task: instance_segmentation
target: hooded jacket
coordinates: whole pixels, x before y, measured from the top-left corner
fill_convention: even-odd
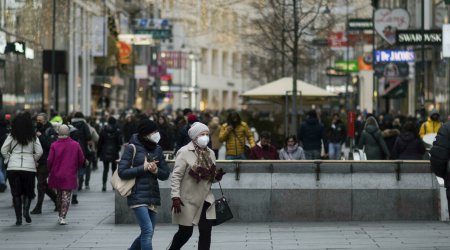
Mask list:
[[[82,150],[85,157],[88,158],[88,157],[90,153],[88,149],[88,141],[92,140],[92,136],[90,130],[90,129],[85,120],[86,119],[80,118],[72,118],[71,123],[77,130],[78,131],[75,131],[77,139],[80,145]]]
[[[360,140],[358,146],[360,149],[364,149],[368,160],[385,160],[390,158],[390,153],[386,144],[383,138],[382,134],[374,117],[369,117],[366,122],[365,128],[362,132]]]
[[[401,134],[397,138],[392,151],[392,159],[407,160],[419,160],[423,159],[423,156],[425,152],[425,147],[421,139],[417,137],[418,136],[408,131]]]
[[[435,121],[431,119],[431,116],[435,114],[440,114],[435,109],[430,112],[430,116],[427,121],[422,124],[419,133],[421,139],[422,137],[423,139],[424,135],[432,133],[434,134],[438,132],[442,125],[442,122],[439,120]]]
[[[168,179],[170,172],[170,170],[165,160],[161,147],[158,144],[155,149],[149,152],[139,140],[137,134],[133,134],[129,143],[135,145],[136,149],[135,156],[133,160],[133,147],[128,145],[125,150],[119,163],[118,172],[119,177],[123,179],[130,179],[135,178],[135,184],[130,195],[127,198],[127,202],[128,206],[139,205],[148,205],[152,204],[157,206],[161,205],[158,180],[164,181]],[[156,174],[144,170],[144,163],[146,155],[148,160],[148,161],[155,160],[159,162],[157,164],[158,170]]]
[[[121,148],[122,141],[122,137],[117,126],[109,124],[105,126],[100,135],[97,152],[101,160],[107,162],[112,162],[119,159],[119,152]]]

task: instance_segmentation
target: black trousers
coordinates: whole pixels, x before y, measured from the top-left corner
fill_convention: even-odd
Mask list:
[[[117,163],[114,161],[110,162],[106,161],[103,161],[104,168],[103,170],[103,174],[102,178],[103,186],[105,186],[108,178],[109,167],[111,163],[112,174],[113,174],[117,167]]]
[[[448,203],[449,213],[449,217],[450,215],[450,175],[445,178],[444,179],[444,185],[446,189],[447,205]]]
[[[202,210],[198,226],[199,231],[199,235],[198,250],[209,250],[210,248],[211,242],[212,220],[206,220],[206,212],[208,207],[212,204],[205,202]],[[179,225],[179,228],[177,232],[174,236],[169,250],[178,250],[182,248],[192,235],[193,231],[193,226],[185,226]]]
[[[35,198],[35,191],[34,193],[36,182],[36,173],[34,172],[24,171],[12,170],[8,170],[8,178],[7,176],[11,189],[11,193],[13,197],[19,197],[24,196],[31,200]]]

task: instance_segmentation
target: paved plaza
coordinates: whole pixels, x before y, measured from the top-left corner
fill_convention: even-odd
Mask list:
[[[419,249],[423,250],[436,249],[450,249],[450,224],[436,221],[420,221],[418,222],[319,222],[285,223],[230,223],[213,228],[212,249],[236,250],[241,249],[263,250],[276,249],[383,249]],[[52,212],[52,202],[46,197],[42,215],[32,215],[33,223],[15,227],[15,215],[12,207],[11,196],[8,189],[6,193],[0,193],[0,249],[41,249],[45,250],[68,249],[78,250],[93,249],[123,250],[127,248],[140,231],[137,225],[114,225],[114,194],[110,189],[105,193],[101,192],[101,170],[93,172],[90,190],[82,190],[79,195],[80,204],[71,206],[67,219],[69,224],[65,226],[57,225],[57,213]],[[156,250],[165,250],[178,227],[168,224],[158,224],[155,233],[153,243]],[[196,229],[192,238],[183,249],[197,249],[196,243],[198,235]]]

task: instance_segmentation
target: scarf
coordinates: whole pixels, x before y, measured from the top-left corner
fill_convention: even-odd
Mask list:
[[[156,149],[157,145],[157,144],[140,135],[138,135],[138,139],[139,141],[144,147],[147,151],[152,151]]]
[[[203,148],[201,148],[197,145],[194,142],[195,149],[195,153],[197,157],[196,163],[192,166],[189,172],[190,176],[196,179],[197,183],[198,183],[202,180],[211,181],[211,183],[214,179],[216,174],[216,167],[211,158],[207,147]]]

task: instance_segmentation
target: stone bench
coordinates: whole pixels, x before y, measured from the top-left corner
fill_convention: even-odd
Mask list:
[[[233,222],[276,222],[299,221],[367,221],[390,220],[439,220],[442,216],[440,204],[447,203],[441,202],[440,187],[437,179],[430,169],[428,161],[218,161],[217,166],[222,168],[227,172],[221,183],[225,195],[228,199],[234,215]],[[159,222],[171,222],[170,177],[168,181],[160,182],[162,205],[159,209],[157,218]],[[126,204],[126,199],[116,193],[115,200],[115,218],[116,224],[129,223],[135,223],[134,214]],[[213,184],[212,189],[217,198],[220,192],[217,184]],[[168,164],[173,168],[173,160]]]

